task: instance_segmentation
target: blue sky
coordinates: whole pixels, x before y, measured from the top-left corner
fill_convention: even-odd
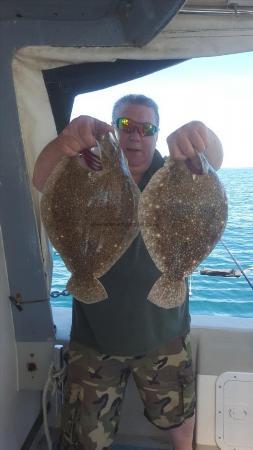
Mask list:
[[[160,115],[160,133],[157,148],[163,154],[167,154],[166,137],[178,127],[192,120],[201,120],[217,134],[223,143],[224,151],[224,160],[223,167],[253,167],[253,66],[253,52],[248,53],[195,59],[135,80],[110,88],[76,97],[72,114],[72,118],[82,114],[88,114],[110,123],[112,107],[115,101],[120,97],[129,93],[140,93],[151,97],[158,103]]]

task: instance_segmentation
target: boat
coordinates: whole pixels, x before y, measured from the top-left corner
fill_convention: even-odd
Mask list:
[[[39,205],[40,195],[33,187],[31,182],[34,163],[41,150],[69,122],[74,96],[133,79],[192,58],[207,57],[253,51],[253,0],[187,0],[120,0],[53,0],[49,1],[13,0],[0,0],[0,53],[1,57],[0,86],[0,197],[0,352],[1,356],[0,377],[0,450],[33,450],[42,448],[44,430],[42,426],[42,395],[52,362],[61,371],[61,352],[69,337],[71,308],[53,309],[50,304],[50,295],[52,272],[52,259],[49,244],[40,218]],[[253,319],[201,316],[193,315],[191,332],[197,395],[197,411],[195,437],[195,450],[253,450],[253,352]],[[152,427],[143,416],[142,406],[133,383],[130,382],[123,410],[121,424],[115,445],[133,447],[170,448],[167,433]],[[50,401],[44,395],[44,411],[49,408]],[[51,416],[49,428],[55,425]]]
[[[200,274],[203,275],[213,276],[232,277],[240,277],[241,275],[241,271],[238,269],[217,269],[205,268],[200,270]]]

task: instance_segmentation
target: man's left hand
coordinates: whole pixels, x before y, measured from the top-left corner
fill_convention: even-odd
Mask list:
[[[170,154],[172,159],[177,159],[184,160],[189,158],[193,158],[196,156],[196,152],[203,152],[208,145],[208,129],[202,122],[198,121],[193,121],[184,125],[178,129],[168,136],[167,141],[168,146]]]
[[[214,132],[208,128],[205,124],[199,121],[193,121],[184,125],[168,136],[167,141],[171,158],[182,160],[191,159],[191,164],[197,167],[199,166],[199,159],[197,155],[199,153],[204,152],[207,159],[211,165],[216,170],[220,169],[223,159],[223,150],[221,142]]]

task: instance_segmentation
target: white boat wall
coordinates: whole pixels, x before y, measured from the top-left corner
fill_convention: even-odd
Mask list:
[[[173,2],[158,0],[119,1],[115,0],[61,1],[0,0],[0,54],[1,58],[0,89],[0,283],[0,450],[23,450],[39,448],[37,444],[27,437],[41,409],[41,395],[53,354],[53,348],[56,343],[67,343],[72,310],[60,307],[52,311],[49,301],[52,265],[48,244],[39,216],[39,195],[32,186],[31,179],[35,160],[45,144],[56,136],[60,128],[66,123],[67,117],[56,118],[46,80],[49,69],[92,63],[113,63],[121,60],[139,63],[135,76],[140,76],[140,67],[156,64],[168,65],[190,58],[253,51],[253,0],[238,1],[237,6],[224,0]],[[196,449],[253,450],[253,320],[224,317],[193,316],[192,335],[197,394]],[[162,448],[169,448],[167,434],[157,430],[146,421],[134,385],[130,382],[117,441],[122,444]],[[51,82],[50,93],[59,87]]]

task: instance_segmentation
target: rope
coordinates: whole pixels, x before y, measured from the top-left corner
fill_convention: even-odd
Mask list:
[[[48,422],[47,407],[47,398],[50,391],[51,391],[51,396],[53,396],[56,392],[58,388],[59,384],[59,382],[62,382],[65,372],[65,364],[60,370],[56,371],[53,361],[49,367],[48,376],[43,390],[42,399],[43,418],[44,426],[44,430],[47,443],[48,450],[52,450],[52,442],[50,434]]]
[[[188,279],[189,281],[189,296],[192,296],[192,276],[190,275]]]
[[[248,283],[252,290],[253,290],[253,285],[249,279],[248,278],[241,266],[234,256],[232,254],[229,249],[226,245],[224,241],[221,238],[221,242],[224,247],[232,259],[235,263],[242,274]]]

